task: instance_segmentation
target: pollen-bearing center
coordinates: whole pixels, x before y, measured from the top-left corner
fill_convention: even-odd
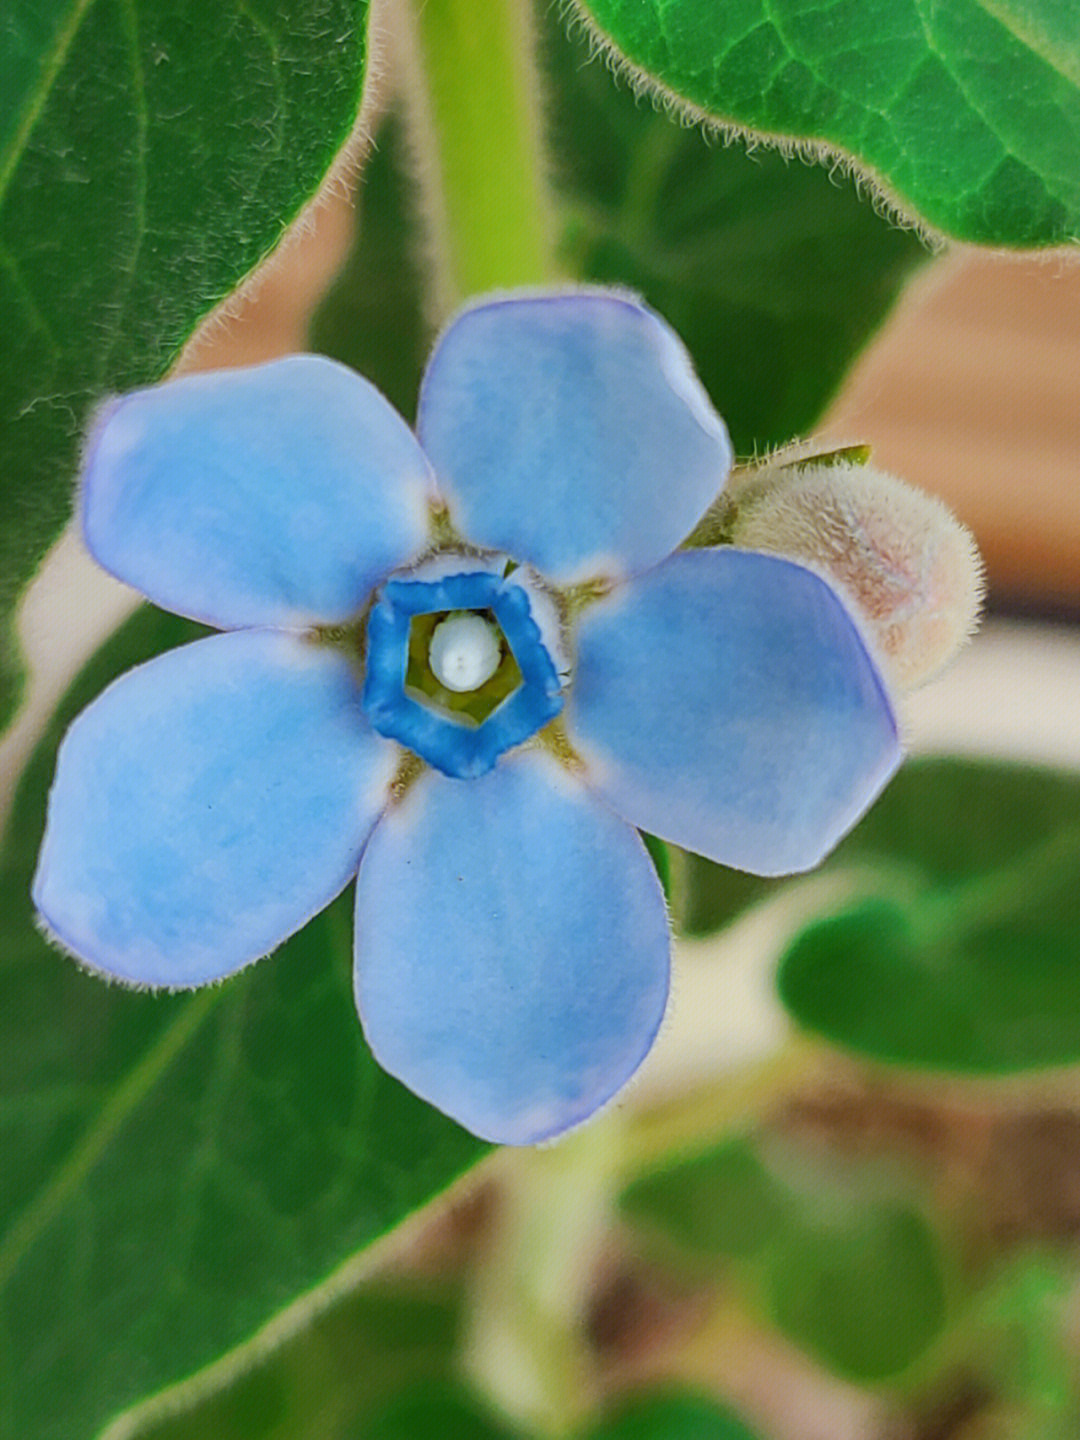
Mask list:
[[[502,658],[501,631],[480,612],[471,611],[449,616],[439,621],[431,636],[428,649],[429,664],[434,677],[448,689],[456,693],[474,692],[494,675]]]
[[[527,739],[561,711],[563,701],[554,610],[546,595],[522,568],[501,560],[443,554],[415,570],[397,572],[380,588],[368,619],[363,707],[374,730],[399,742],[445,774],[459,779],[482,774],[491,769],[502,753]]]

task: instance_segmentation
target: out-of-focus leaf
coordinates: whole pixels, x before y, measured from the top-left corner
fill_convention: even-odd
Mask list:
[[[690,1268],[699,1281],[713,1275],[742,1286],[750,1304],[764,1305],[770,1319],[789,1338],[835,1372],[866,1382],[902,1372],[936,1340],[946,1320],[946,1283],[941,1248],[925,1217],[902,1199],[881,1199],[879,1177],[850,1167],[826,1169],[822,1162],[782,1149],[764,1159],[753,1139],[737,1138],[649,1172],[635,1180],[622,1195],[623,1213],[647,1235],[667,1243],[679,1268]]]
[[[516,1440],[527,1440],[520,1431],[513,1430],[497,1419],[474,1397],[460,1386],[445,1383],[441,1385],[408,1388],[355,1430],[356,1440],[445,1440]]]
[[[420,245],[405,162],[405,140],[400,119],[394,112],[385,118],[377,133],[362,176],[357,201],[357,230],[348,260],[314,317],[311,334],[313,348],[342,361],[372,381],[410,422],[414,418],[420,380],[433,337],[425,315]]]
[[[601,60],[593,59],[581,34],[569,39],[553,29],[546,37],[556,184],[568,210],[563,249],[571,271],[581,279],[632,286],[669,320],[687,344],[701,377],[728,424],[739,454],[784,441],[812,426],[926,252],[913,235],[890,226],[849,181],[769,152],[713,144],[617,83]],[[733,7],[709,2],[709,11],[727,15]]]
[[[578,0],[632,63],[670,92],[708,114],[764,135],[825,143],[831,156],[848,156],[890,196],[940,231],[963,240],[1000,246],[1048,246],[1074,242],[1080,231],[1080,30],[1071,0],[841,0],[732,0]]]
[[[939,760],[908,764],[862,823],[836,852],[834,863],[876,861],[881,869],[880,892],[807,927],[793,942],[780,965],[781,999],[797,1021],[841,1046],[884,1060],[917,1067],[965,1072],[998,1073],[1080,1061],[1080,788],[1075,776],[989,762]]]
[[[748,1258],[756,1254],[775,1237],[791,1204],[789,1194],[761,1162],[753,1146],[744,1139],[735,1139],[707,1152],[682,1159],[637,1179],[622,1196],[622,1205],[629,1219],[663,1233],[696,1259],[703,1255],[724,1258]]]
[[[765,1440],[709,1397],[691,1394],[668,1393],[638,1396],[588,1433],[588,1440]]]
[[[917,1212],[895,1203],[876,1201],[845,1211],[830,1222],[819,1220],[790,1226],[769,1255],[768,1282],[774,1319],[781,1330],[835,1372],[869,1383],[900,1372],[925,1352],[942,1330],[946,1316],[946,1294],[939,1249],[928,1224]]]
[[[116,673],[198,632],[188,623],[145,609],[111,640],[79,678],[25,775],[11,820],[0,869],[0,981],[6,1002],[0,1015],[0,1348],[0,1434],[47,1440],[89,1440],[114,1413],[214,1360],[447,1185],[486,1149],[379,1071],[364,1043],[351,996],[351,909],[346,895],[270,957],[219,987],[182,995],[141,994],[104,984],[49,948],[33,927],[28,891],[58,739],[66,721]]]
[[[672,847],[672,870],[675,877],[672,896],[673,917],[680,933],[691,937],[711,934],[725,926],[751,905],[763,900],[786,882],[776,879],[756,876],[719,865],[702,857]]]
[[[367,0],[217,0],[209,7],[201,0],[6,0],[0,32],[0,429],[0,724],[9,717],[18,695],[20,667],[8,630],[14,601],[70,514],[73,473],[87,413],[103,394],[155,381],[164,373],[198,323],[270,251],[317,188],[356,121],[364,73]]]

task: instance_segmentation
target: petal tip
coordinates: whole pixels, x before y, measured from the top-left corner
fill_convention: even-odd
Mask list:
[[[731,463],[730,437],[694,370],[690,354],[667,322],[636,296],[616,291],[589,288],[515,292],[482,301],[453,317],[435,347],[421,387],[418,432],[459,519],[473,540],[531,562],[550,578],[563,584],[587,576],[598,557],[611,556],[613,574],[637,573],[661,561],[689,533],[726,482]]]
[[[670,932],[660,882],[637,834],[552,761],[527,751],[467,787],[433,775],[378,830],[360,868],[357,890],[355,996],[368,1043],[382,1067],[470,1132],[494,1143],[519,1146],[543,1143],[583,1123],[621,1091],[649,1053],[666,1011],[670,987]]]

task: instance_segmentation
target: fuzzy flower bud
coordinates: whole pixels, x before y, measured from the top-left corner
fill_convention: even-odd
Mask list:
[[[845,457],[859,452],[840,452],[840,456],[756,467],[729,494],[728,536],[737,547],[783,554],[818,569],[841,588],[853,602],[893,683],[902,691],[920,686],[954,657],[976,627],[984,589],[982,563],[971,534],[939,500],[876,468]]]

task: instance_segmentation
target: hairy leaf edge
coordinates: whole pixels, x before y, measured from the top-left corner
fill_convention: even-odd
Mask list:
[[[750,153],[760,145],[778,150],[785,159],[823,167],[849,178],[881,217],[898,228],[914,232],[934,255],[949,250],[1013,260],[1077,261],[1080,233],[1067,244],[1028,248],[980,243],[953,236],[929,223],[873,166],[838,144],[822,139],[754,129],[717,115],[687,99],[625,55],[588,12],[585,0],[557,0],[565,26],[585,34],[592,60],[601,59],[617,80],[626,83],[638,98],[644,98],[682,125],[699,127],[709,139],[728,145],[741,142]]]

